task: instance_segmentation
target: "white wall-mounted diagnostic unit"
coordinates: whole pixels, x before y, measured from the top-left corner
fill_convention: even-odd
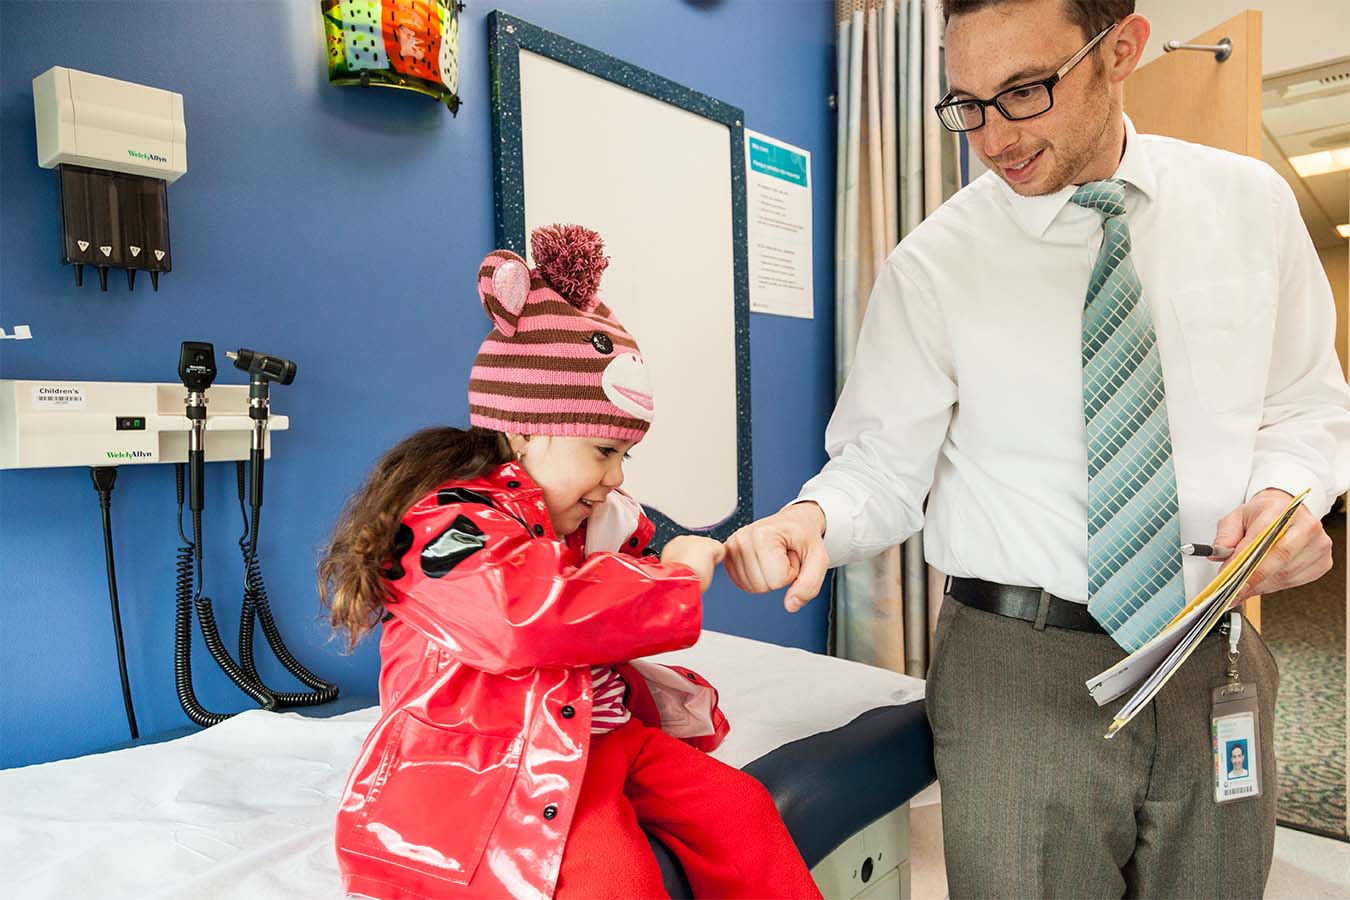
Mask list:
[[[109,268],[126,268],[130,289],[134,289],[135,272],[147,270],[157,291],[159,274],[171,270],[166,185],[182,176],[187,170],[183,98],[180,94],[55,65],[32,80],[39,166],[58,169],[65,237],[64,260],[75,267],[77,285],[81,284],[84,265],[97,267],[102,289],[106,291]]]
[[[184,411],[186,391],[181,383],[146,383],[31,380],[0,380],[0,469],[187,462],[190,422]],[[205,444],[205,461],[248,460],[255,423],[249,416],[249,387],[245,385],[215,385],[210,389],[205,426],[211,437]],[[270,456],[270,432],[288,429],[288,416],[272,414],[268,420],[264,454]]]

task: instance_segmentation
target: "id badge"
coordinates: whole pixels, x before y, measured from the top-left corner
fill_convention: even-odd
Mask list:
[[[1213,690],[1211,726],[1215,779],[1215,802],[1220,803],[1259,797],[1263,789],[1260,782],[1259,715],[1255,684],[1228,683]]]

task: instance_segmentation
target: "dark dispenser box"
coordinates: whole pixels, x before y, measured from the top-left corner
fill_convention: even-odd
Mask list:
[[[169,236],[166,182],[160,179],[131,175],[119,175],[117,189],[120,208],[119,219],[121,223],[129,287],[134,287],[134,275],[137,270],[149,272],[153,290],[158,291],[160,273],[170,272],[172,265]]]
[[[75,268],[77,286],[82,284],[84,266],[94,266],[98,271],[101,289],[107,291],[107,274],[110,267],[127,269],[129,289],[134,289],[136,271],[149,271],[153,288],[157,291],[159,273],[171,271],[166,184],[162,179],[114,173],[78,166],[62,165],[58,167],[62,212],[64,260]]]

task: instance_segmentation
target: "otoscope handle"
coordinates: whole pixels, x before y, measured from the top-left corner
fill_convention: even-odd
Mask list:
[[[264,464],[264,455],[262,449],[251,449],[250,454],[250,503],[253,510],[261,507],[263,500]]]
[[[201,512],[204,508],[204,450],[190,450],[188,454],[189,470],[189,509],[194,512]]]

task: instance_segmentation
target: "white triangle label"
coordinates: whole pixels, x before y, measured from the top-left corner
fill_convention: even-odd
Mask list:
[[[110,256],[112,247],[109,245],[101,245],[99,249],[106,256]]]
[[[138,256],[141,250],[141,248],[137,246],[130,246],[130,251],[133,256]]]
[[[165,255],[165,252],[161,250],[155,250],[154,253],[157,261],[162,261]]]
[[[78,240],[77,243],[81,251],[87,251],[90,245],[88,241]]]

